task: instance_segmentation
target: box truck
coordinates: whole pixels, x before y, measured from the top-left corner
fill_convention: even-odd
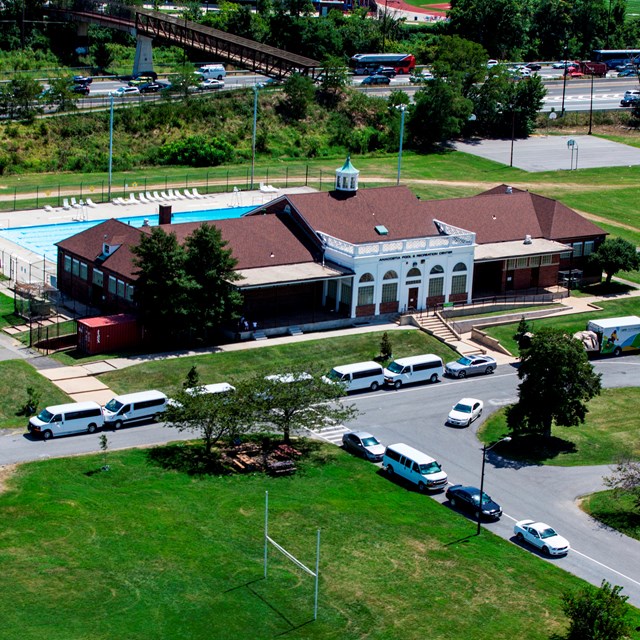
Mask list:
[[[599,319],[589,321],[585,331],[574,334],[575,338],[581,340],[587,352],[594,353],[619,355],[640,349],[640,316],[627,316],[623,317]]]

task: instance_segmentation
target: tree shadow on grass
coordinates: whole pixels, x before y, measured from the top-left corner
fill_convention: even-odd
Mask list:
[[[150,462],[166,470],[180,471],[189,475],[216,475],[230,473],[223,466],[219,458],[216,454],[207,455],[201,443],[178,443],[157,447],[147,450],[147,457]]]
[[[577,449],[574,443],[554,436],[548,438],[535,435],[524,435],[520,436],[513,436],[510,442],[501,443],[493,450],[487,453],[488,459],[494,466],[502,468],[507,467],[519,468],[523,466],[542,464],[561,455],[575,453]]]
[[[579,290],[582,294],[606,297],[613,297],[625,294],[635,289],[634,287],[620,282],[613,281],[608,284],[604,282],[580,287]]]

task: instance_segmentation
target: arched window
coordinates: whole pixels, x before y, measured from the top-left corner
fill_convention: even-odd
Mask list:
[[[466,293],[467,283],[467,277],[466,273],[462,275],[453,275],[451,283],[451,294],[461,294]],[[457,263],[453,269],[453,272],[466,272],[468,267],[463,263]]]
[[[360,285],[358,288],[358,306],[366,305],[370,305],[374,303],[374,284],[368,284],[362,287],[362,283],[374,283],[374,276],[370,273],[364,273],[359,280]]]
[[[372,282],[375,280],[374,279],[373,275],[369,273],[365,273],[360,277],[359,282],[361,283],[368,282]]]
[[[417,268],[413,268],[408,271],[406,278],[406,285],[413,285],[420,284],[422,275],[420,270]]]
[[[428,297],[438,297],[443,295],[444,291],[444,268],[440,265],[435,265],[431,268],[428,289]]]
[[[387,282],[382,284],[382,296],[381,303],[398,302],[398,282]],[[399,279],[396,271],[390,270],[384,274],[383,279],[386,281]]]
[[[453,269],[453,272],[456,272],[467,271],[467,268],[465,264],[460,262],[455,265]]]
[[[397,279],[398,275],[396,271],[391,270],[387,272],[383,275],[383,280],[388,280]]]

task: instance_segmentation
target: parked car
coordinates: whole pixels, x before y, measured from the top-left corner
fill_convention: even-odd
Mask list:
[[[397,74],[395,69],[392,67],[378,67],[380,68],[376,69],[372,75],[384,75],[390,78],[394,78]]]
[[[120,87],[108,93],[117,97],[122,97],[126,95],[133,95],[140,94],[139,88],[134,86],[127,86],[123,87]]]
[[[199,83],[198,88],[201,91],[214,90],[218,90],[224,88],[224,81],[215,79],[206,79]]]
[[[79,85],[74,85],[71,90],[74,93],[76,93],[84,95],[89,95],[90,91],[89,85],[85,84],[77,84]]]
[[[342,438],[342,442],[345,449],[349,450],[371,461],[377,462],[381,462],[386,448],[370,433],[362,431],[345,433]]]
[[[625,77],[636,76],[637,72],[635,68],[625,68],[617,74],[617,77]]]
[[[536,522],[530,519],[527,519],[516,522],[514,529],[514,534],[518,542],[526,542],[538,549],[545,555],[554,555],[552,556],[566,555],[570,549],[570,544],[565,538],[561,536],[550,526],[542,522]]]
[[[483,492],[482,504],[480,507],[480,491],[477,487],[458,485],[451,485],[446,492],[446,497],[452,507],[458,507],[473,514],[476,519],[479,516],[489,519],[497,520],[501,517],[502,513],[500,505],[493,501],[490,496]]]
[[[543,66],[539,63],[535,62],[530,62],[523,65],[531,71],[539,71],[542,67]]]
[[[477,355],[468,357],[464,356],[454,362],[450,362],[445,365],[445,373],[450,376],[459,378],[463,378],[468,375],[483,374],[490,374],[494,372],[497,366],[496,360],[492,357],[487,355]]]
[[[167,89],[170,85],[168,83],[160,82],[148,82],[138,86],[139,92],[142,93],[156,93],[163,90]]]
[[[390,78],[384,75],[372,75],[365,78],[364,79],[361,84],[364,85],[390,85]]]
[[[418,83],[418,84],[427,82],[433,79],[434,77],[431,71],[424,69],[421,72],[410,75],[409,79],[410,83]]]
[[[452,409],[449,414],[447,420],[449,424],[457,426],[468,426],[475,420],[481,416],[483,409],[483,402],[480,400],[472,398],[462,398]]]
[[[577,62],[573,61],[559,61],[557,62],[552,64],[552,68],[555,69],[565,69],[570,66],[578,67],[579,65]]]

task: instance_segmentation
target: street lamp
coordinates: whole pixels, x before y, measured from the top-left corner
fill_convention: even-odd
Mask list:
[[[513,167],[514,142],[515,134],[515,105],[511,104],[512,118],[511,138],[510,161],[510,167]]]
[[[588,135],[592,135],[592,126],[593,104],[593,97],[594,75],[594,69],[595,68],[591,67],[591,80],[590,101],[589,122],[589,126]]]
[[[482,451],[482,466],[481,475],[480,492],[478,509],[477,516],[477,535],[480,535],[481,528],[482,506],[483,496],[484,478],[486,457],[486,453],[497,445],[503,442],[510,442],[512,437],[507,436],[490,446],[484,445]]]
[[[399,185],[400,181],[402,156],[404,131],[405,113],[407,105],[401,104],[396,106],[396,109],[400,110],[401,114],[401,122],[400,131],[399,146],[398,163],[397,176],[397,180],[396,184]]]
[[[565,44],[564,51],[564,64],[563,85],[562,102],[561,113],[561,117],[563,117],[565,113],[565,96],[566,92],[567,70],[567,54],[568,48]]]
[[[110,97],[110,114],[109,137],[109,147],[108,170],[108,201],[111,202],[112,171],[113,142],[113,117],[114,101],[114,97],[112,94]]]
[[[257,118],[258,92],[263,85],[261,83],[257,83],[253,86],[254,94],[253,123],[252,148],[251,174],[250,185],[250,190],[253,190],[254,184],[255,158],[256,140]]]

